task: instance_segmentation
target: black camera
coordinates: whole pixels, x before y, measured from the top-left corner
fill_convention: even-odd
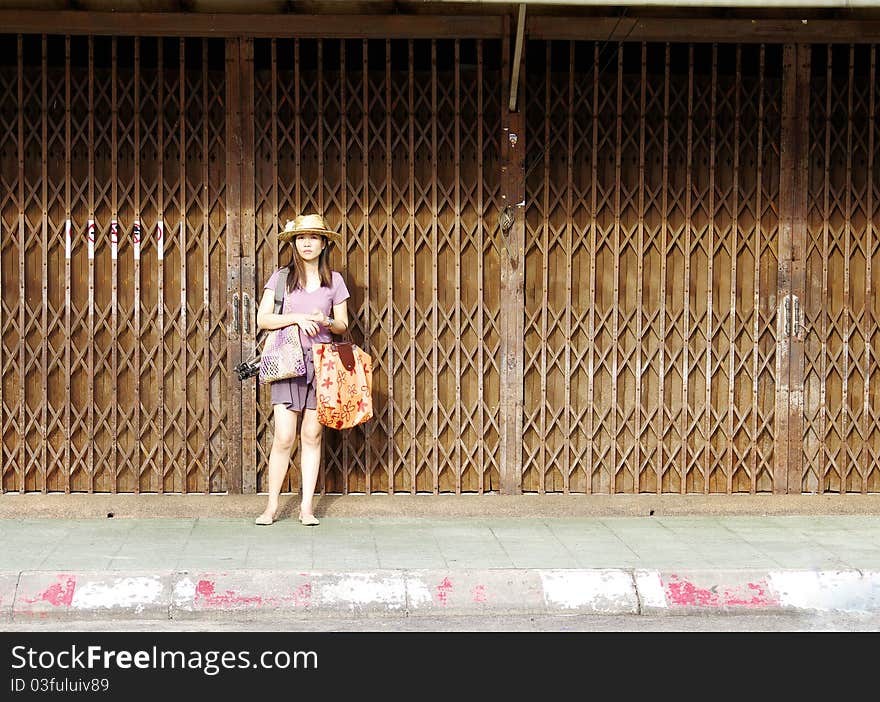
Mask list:
[[[255,358],[237,364],[234,368],[240,381],[243,381],[255,376],[259,373],[259,367],[260,365],[259,358]]]

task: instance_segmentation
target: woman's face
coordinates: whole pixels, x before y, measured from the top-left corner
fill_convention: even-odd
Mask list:
[[[316,261],[326,244],[323,237],[317,234],[298,234],[295,240],[295,246],[300,257],[306,262]]]

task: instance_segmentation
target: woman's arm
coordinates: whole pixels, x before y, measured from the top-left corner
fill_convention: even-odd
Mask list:
[[[272,330],[281,328],[296,324],[308,335],[313,335],[317,330],[316,316],[297,313],[279,314],[274,314],[274,291],[270,289],[265,289],[257,313],[257,325],[259,329]]]
[[[343,301],[333,306],[332,313],[332,323],[329,317],[323,320],[324,326],[328,328],[331,333],[339,335],[344,333],[348,328],[347,301]]]

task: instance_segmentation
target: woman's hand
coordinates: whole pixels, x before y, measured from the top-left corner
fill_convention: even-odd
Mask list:
[[[320,332],[322,328],[327,326],[325,323],[326,315],[317,310],[313,313],[309,314],[294,314],[294,321],[307,336],[314,336]]]

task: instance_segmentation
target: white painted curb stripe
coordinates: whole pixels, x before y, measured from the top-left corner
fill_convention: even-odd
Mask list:
[[[331,583],[321,583],[317,589],[317,600],[323,605],[343,605],[353,609],[367,605],[378,604],[392,610],[403,609],[406,603],[406,584],[403,577],[388,577],[378,578],[373,574],[366,574],[352,573],[343,575],[339,581]]]
[[[71,603],[72,609],[83,610],[108,609],[117,607],[126,608],[132,608],[137,612],[142,612],[146,604],[160,604],[165,598],[164,586],[159,577],[155,576],[125,577],[115,579],[111,582],[88,582],[76,588]]]
[[[772,588],[778,593],[781,604],[790,608],[826,611],[871,611],[880,607],[880,572],[838,571],[777,571],[769,573],[768,580]]]
[[[636,593],[632,577],[626,571],[608,569],[606,570],[538,570],[542,582],[545,605],[552,609],[590,609],[594,611],[637,611]]]
[[[653,608],[666,609],[668,606],[661,576],[659,571],[655,570],[642,570],[636,569],[634,573],[635,586],[639,597],[640,604],[642,608]]]

